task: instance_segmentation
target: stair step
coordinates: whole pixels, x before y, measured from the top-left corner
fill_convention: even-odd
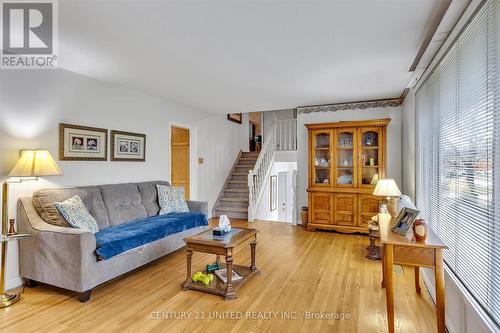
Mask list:
[[[245,180],[229,180],[229,183],[238,184],[243,184],[247,185],[248,182]]]
[[[236,172],[232,173],[232,176],[248,176],[248,173],[239,172]]]
[[[248,203],[250,199],[242,197],[238,198],[232,197],[224,197],[220,199],[222,200],[220,201],[231,202],[237,202]]]
[[[248,212],[248,208],[240,207],[224,207],[220,206],[216,208],[217,211],[222,212],[233,212],[246,213]]]
[[[246,193],[244,192],[248,193],[248,187],[244,189],[231,189],[227,188],[223,190],[229,192]]]
[[[256,162],[257,160],[257,158],[249,157],[242,157],[238,160],[241,161],[249,161]]]
[[[246,183],[248,182],[248,175],[244,175],[232,174],[230,180],[233,181],[242,181]]]
[[[229,212],[219,211],[215,211],[215,217],[218,217],[222,215],[226,215],[228,218],[233,219],[248,220],[248,213],[246,212],[233,212],[227,211]]]

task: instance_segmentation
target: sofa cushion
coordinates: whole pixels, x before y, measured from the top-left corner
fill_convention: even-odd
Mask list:
[[[159,215],[172,213],[189,212],[189,208],[185,200],[184,189],[183,187],[167,186],[161,185],[157,185],[160,209]]]
[[[105,260],[127,251],[163,238],[173,234],[185,231],[189,229],[201,226],[207,226],[208,222],[205,215],[199,212],[194,212],[190,213],[176,213],[164,215],[159,215],[139,220],[116,225],[100,231],[95,234],[97,247],[95,252],[98,260]]]
[[[150,182],[137,183],[138,187],[141,197],[142,204],[146,210],[148,216],[155,216],[159,214],[160,208],[158,201],[158,193],[156,185],[160,185],[169,186],[169,183],[165,181],[154,181]]]
[[[74,188],[56,188],[54,189],[45,189],[36,191],[33,195],[32,201],[37,212],[44,221],[50,224],[63,227],[71,227],[57,209],[54,204],[56,202],[61,202],[77,195],[81,198],[88,210],[91,205],[91,199],[88,192],[82,189]]]
[[[85,190],[89,194],[91,199],[90,206],[86,206],[91,214],[95,219],[98,223],[99,229],[109,228],[110,224],[107,211],[105,206],[103,200],[100,188],[96,186],[87,186],[85,187],[79,187],[79,189]]]
[[[123,184],[105,185],[99,186],[102,196],[109,218],[110,226],[118,225],[133,220],[146,218],[147,214],[146,210],[142,204],[141,198],[137,184],[127,183]]]
[[[80,197],[76,195],[71,198],[61,202],[55,202],[54,204],[55,206],[64,218],[68,224],[70,224],[72,227],[88,231],[94,234],[100,230],[95,220],[88,211]]]
[[[100,229],[109,227],[109,221],[106,209],[105,209],[100,190],[97,186],[89,186],[88,187],[68,188],[57,188],[38,190],[33,195],[32,201],[35,208],[42,219],[49,224],[65,227],[72,227],[64,219],[54,205],[55,202],[61,202],[77,195],[81,198],[90,214],[94,217],[98,224]]]

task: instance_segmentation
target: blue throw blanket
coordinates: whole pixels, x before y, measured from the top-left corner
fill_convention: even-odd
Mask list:
[[[164,215],[160,215],[133,221],[114,226],[101,230],[95,234],[97,244],[96,253],[98,260],[105,260],[131,249],[135,248],[166,237],[173,234],[185,231],[191,228],[208,225],[207,217],[202,213],[198,212],[191,212],[187,213],[173,213]]]

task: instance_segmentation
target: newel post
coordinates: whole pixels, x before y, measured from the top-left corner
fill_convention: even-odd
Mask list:
[[[249,222],[253,221],[253,198],[254,178],[254,173],[252,169],[250,169],[248,175],[248,181],[249,197],[248,216],[248,220]]]

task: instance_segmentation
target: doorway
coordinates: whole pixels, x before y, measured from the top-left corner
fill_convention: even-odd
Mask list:
[[[190,195],[190,133],[189,129],[179,127],[175,126],[171,126],[171,185],[174,186],[184,187],[185,193],[185,199],[189,201]]]
[[[263,137],[262,121],[263,117],[263,112],[250,112],[249,115],[249,151],[252,152],[261,150]]]

